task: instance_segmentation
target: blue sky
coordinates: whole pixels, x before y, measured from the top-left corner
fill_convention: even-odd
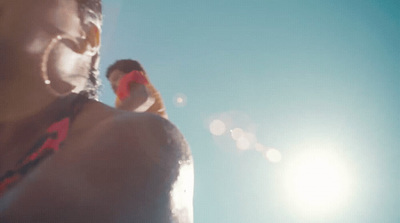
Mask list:
[[[113,106],[114,96],[108,83],[104,77],[107,66],[121,58],[137,59],[143,64],[152,81],[162,94],[170,119],[182,132],[190,144],[195,162],[195,183],[194,210],[195,222],[205,223],[283,222],[287,223],[310,222],[355,222],[400,222],[400,171],[398,159],[400,155],[400,62],[400,2],[384,0],[343,1],[247,0],[206,0],[194,2],[184,1],[104,0],[104,21],[102,43],[101,75],[104,83],[100,100]],[[337,161],[350,179],[347,184],[348,191],[341,204],[323,210],[305,209],[303,204],[287,188],[288,172],[300,170],[304,156],[328,152],[336,161],[326,162],[335,166]],[[252,136],[247,149],[239,149],[229,132],[237,127]],[[269,151],[272,147],[282,155],[280,162],[274,163],[267,159],[263,151],[257,151],[255,145],[262,145]],[[221,135],[213,135],[208,127],[214,119],[225,123],[226,131]],[[186,106],[176,106],[173,101],[177,94],[187,97]]]

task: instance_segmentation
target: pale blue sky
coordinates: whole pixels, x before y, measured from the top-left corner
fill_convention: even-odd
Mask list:
[[[198,1],[104,0],[104,17],[101,73],[104,85],[100,99],[109,105],[113,104],[114,96],[108,83],[104,78],[106,67],[118,59],[130,58],[139,60],[144,66],[154,84],[162,93],[170,119],[183,133],[191,146],[195,162],[195,181],[194,214],[196,223],[250,223],[279,222],[287,223],[310,222],[355,223],[382,222],[395,223],[400,221],[400,169],[399,165],[400,151],[400,2],[384,0],[339,0],[331,1],[303,0],[206,0]],[[287,199],[282,181],[286,169],[293,164],[293,160],[313,143],[319,150],[333,150],[346,165],[346,170],[352,177],[352,192],[347,197],[346,204],[329,214],[315,216],[311,213],[302,213],[295,209],[292,201]],[[223,120],[231,119],[228,128],[239,127],[253,134],[260,144],[278,149],[283,155],[280,163],[271,163],[260,153],[251,148],[246,151],[239,151],[228,133],[222,136],[213,136],[208,129],[210,121],[217,118]],[[173,99],[178,92],[187,96],[187,104],[183,107],[174,106]]]

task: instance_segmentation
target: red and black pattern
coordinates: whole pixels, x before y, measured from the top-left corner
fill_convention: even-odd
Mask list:
[[[62,111],[58,119],[49,126],[46,131],[46,134],[39,139],[28,153],[16,163],[15,168],[6,172],[3,176],[0,176],[0,197],[10,188],[16,184],[19,180],[42,161],[50,155],[59,150],[66,138],[67,138],[70,125],[73,121],[82,108],[84,104],[88,101],[88,95],[80,94],[78,95],[74,95],[72,99],[72,104]],[[68,100],[72,98],[66,98],[63,100]],[[59,104],[54,105],[59,107]]]
[[[7,171],[0,179],[0,195],[1,195],[31,169],[40,163],[41,159],[42,160],[54,152],[59,150],[61,144],[66,138],[68,133],[70,122],[70,118],[68,117],[52,124],[46,131],[46,135],[41,138],[34,146],[25,157],[18,162],[15,169]]]

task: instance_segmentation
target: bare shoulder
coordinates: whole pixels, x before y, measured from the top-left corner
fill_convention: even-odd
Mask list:
[[[155,222],[192,222],[193,170],[193,163],[188,144],[177,127],[168,120],[150,113],[135,113],[116,110],[112,110],[109,115],[91,128],[90,135],[87,136],[93,144],[87,147],[92,157],[97,157],[94,163],[96,167],[94,173],[111,173],[108,177],[101,176],[96,184],[105,185],[110,183],[109,178],[115,178],[114,182],[121,181],[119,191],[127,191],[120,194],[123,198],[125,208],[131,206],[131,210],[143,211],[139,214],[133,214],[132,219],[149,222],[152,217]],[[106,167],[102,162],[95,162],[106,157],[108,159]],[[116,171],[109,172],[113,167]]]
[[[188,146],[184,138],[177,128],[169,121],[155,115],[143,113],[133,113],[117,111],[99,103],[94,103],[81,113],[72,126],[71,133],[66,141],[63,149],[47,160],[26,179],[13,190],[14,195],[10,195],[5,216],[9,219],[23,222],[33,217],[40,222],[170,222],[188,223],[192,221],[193,171],[193,164]],[[16,214],[22,210],[26,214],[23,216]]]
[[[150,113],[137,113],[118,110],[97,102],[92,102],[78,117],[76,121],[77,128],[78,136],[83,134],[87,137],[90,137],[90,142],[102,145],[100,142],[106,141],[111,143],[114,141],[121,147],[135,145],[139,146],[148,145],[174,145],[174,148],[181,148],[183,153],[187,145],[180,131],[169,121],[157,115],[154,115]]]
[[[157,115],[149,113],[136,113],[117,110],[112,110],[108,116],[100,118],[102,120],[95,120],[89,131],[85,131],[90,133],[91,142],[95,144],[94,147],[108,150],[111,148],[112,152],[122,152],[127,149],[131,152],[144,152],[148,156],[154,159],[162,165],[162,158],[164,160],[168,158],[172,159],[171,161],[190,159],[190,152],[186,141],[176,126],[169,121]]]

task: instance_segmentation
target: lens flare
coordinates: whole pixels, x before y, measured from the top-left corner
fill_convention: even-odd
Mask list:
[[[254,151],[259,152],[262,158],[266,158],[269,162],[274,163],[279,163],[282,159],[282,155],[280,151],[276,149],[266,146],[259,142],[256,133],[256,126],[245,113],[233,111],[231,112],[226,112],[209,117],[204,123],[205,128],[208,128],[213,136],[222,136],[220,137],[212,137],[221,147],[233,149],[237,151],[243,152]]]
[[[241,137],[243,137],[244,133],[243,129],[239,128],[235,128],[230,131],[231,132],[231,136],[233,140],[237,140]]]
[[[216,119],[212,121],[209,126],[209,129],[212,134],[216,136],[220,136],[224,134],[226,131],[226,126],[224,122],[218,119]]]
[[[247,137],[243,136],[241,137],[237,140],[236,141],[236,145],[238,149],[243,150],[247,150],[249,149],[251,144],[249,139]]]
[[[173,99],[173,104],[177,107],[185,107],[187,104],[187,96],[185,94],[179,93],[175,95]]]
[[[266,147],[264,146],[260,143],[255,143],[255,145],[254,146],[256,151],[258,152],[262,152],[266,150]]]
[[[282,157],[281,153],[278,150],[274,149],[269,149],[265,152],[265,156],[269,161],[273,163],[277,163],[281,161]]]

